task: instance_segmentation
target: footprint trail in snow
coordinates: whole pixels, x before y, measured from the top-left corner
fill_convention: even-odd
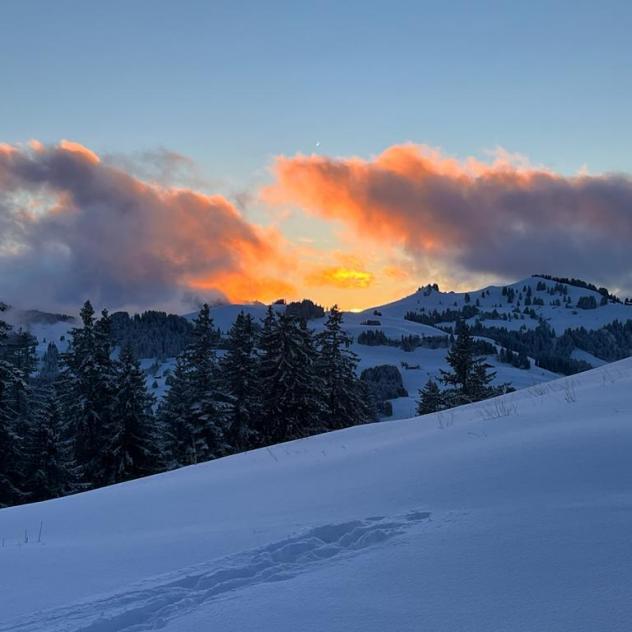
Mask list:
[[[275,542],[259,548],[147,580],[121,593],[33,614],[0,626],[0,632],[136,632],[159,629],[180,616],[206,603],[229,593],[264,583],[283,581],[340,558],[350,556],[404,533],[417,524],[430,520],[430,511],[412,511],[407,514],[390,519],[380,516],[334,524],[328,524],[313,528],[299,535]]]

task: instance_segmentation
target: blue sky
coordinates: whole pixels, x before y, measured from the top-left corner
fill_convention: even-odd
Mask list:
[[[465,157],[499,145],[563,172],[574,172],[585,164],[593,171],[632,170],[630,113],[632,109],[632,4],[624,2],[310,2],[81,2],[77,1],[35,2],[4,2],[1,7],[0,74],[4,88],[0,102],[0,135],[5,142],[71,138],[102,152],[129,152],[163,146],[192,157],[209,177],[240,187],[257,178],[274,154],[319,151],[329,154],[370,156],[392,144],[408,140],[442,147],[448,154]]]

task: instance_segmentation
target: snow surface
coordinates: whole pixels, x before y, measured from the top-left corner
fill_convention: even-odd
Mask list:
[[[597,329],[616,320],[624,322],[632,318],[632,305],[628,305],[610,302],[606,305],[600,306],[601,296],[598,292],[566,284],[567,294],[571,299],[570,308],[553,304],[557,299],[564,299],[560,294],[549,295],[547,291],[537,291],[538,283],[543,283],[548,290],[554,288],[558,282],[535,277],[529,277],[506,286],[491,286],[467,293],[445,292],[435,291],[424,293],[424,288],[409,296],[389,304],[361,312],[362,318],[370,318],[376,308],[385,317],[403,318],[406,312],[425,309],[426,313],[436,310],[440,313],[449,309],[461,309],[467,304],[465,298],[468,293],[470,300],[469,305],[475,305],[478,299],[480,311],[492,312],[494,308],[501,314],[513,315],[513,310],[517,305],[517,299],[511,304],[502,293],[503,287],[513,288],[517,295],[523,291],[523,298],[519,306],[522,311],[525,307],[523,288],[531,287],[532,296],[543,299],[544,306],[535,305],[527,306],[548,322],[559,336],[568,328],[584,327],[589,330]],[[535,329],[540,322],[524,314],[524,318],[514,318],[509,321],[501,320],[481,319],[486,326],[497,326],[509,329]],[[594,296],[598,305],[596,309],[585,310],[576,308],[577,301],[584,296]],[[454,323],[444,323],[450,325]]]
[[[0,632],[100,632],[154,630],[185,632],[205,630],[295,632],[512,631],[626,632],[632,629],[632,471],[632,358],[572,377],[537,385],[496,399],[414,419],[366,425],[283,444],[75,496],[0,511]]]

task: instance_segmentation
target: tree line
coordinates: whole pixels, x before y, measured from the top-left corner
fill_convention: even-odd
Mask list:
[[[269,309],[262,324],[243,312],[238,315],[218,354],[218,336],[207,304],[203,306],[192,325],[191,338],[167,380],[168,390],[159,404],[147,388],[144,373],[130,345],[114,348],[111,316],[104,310],[98,317],[88,301],[80,311],[81,325],[70,331],[67,350],[60,354],[51,343],[42,363],[37,360],[35,339],[26,332],[14,332],[0,319],[0,507],[42,500],[120,482],[258,447],[371,421],[377,415],[364,383],[356,376],[357,358],[350,348],[352,340],[342,328],[342,313],[333,306],[320,333],[311,331],[303,318]]]

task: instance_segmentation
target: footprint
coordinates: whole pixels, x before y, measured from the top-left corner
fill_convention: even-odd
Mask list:
[[[414,510],[406,514],[388,519],[383,516],[372,516],[365,519],[324,525],[310,529],[301,534],[250,551],[190,567],[175,574],[159,576],[152,581],[144,580],[142,589],[133,587],[122,593],[103,598],[39,613],[7,625],[0,624],[0,632],[138,632],[163,627],[168,622],[222,595],[264,583],[285,581],[321,565],[334,563],[335,559],[358,554],[363,550],[403,534],[415,524],[430,519],[431,512]]]

